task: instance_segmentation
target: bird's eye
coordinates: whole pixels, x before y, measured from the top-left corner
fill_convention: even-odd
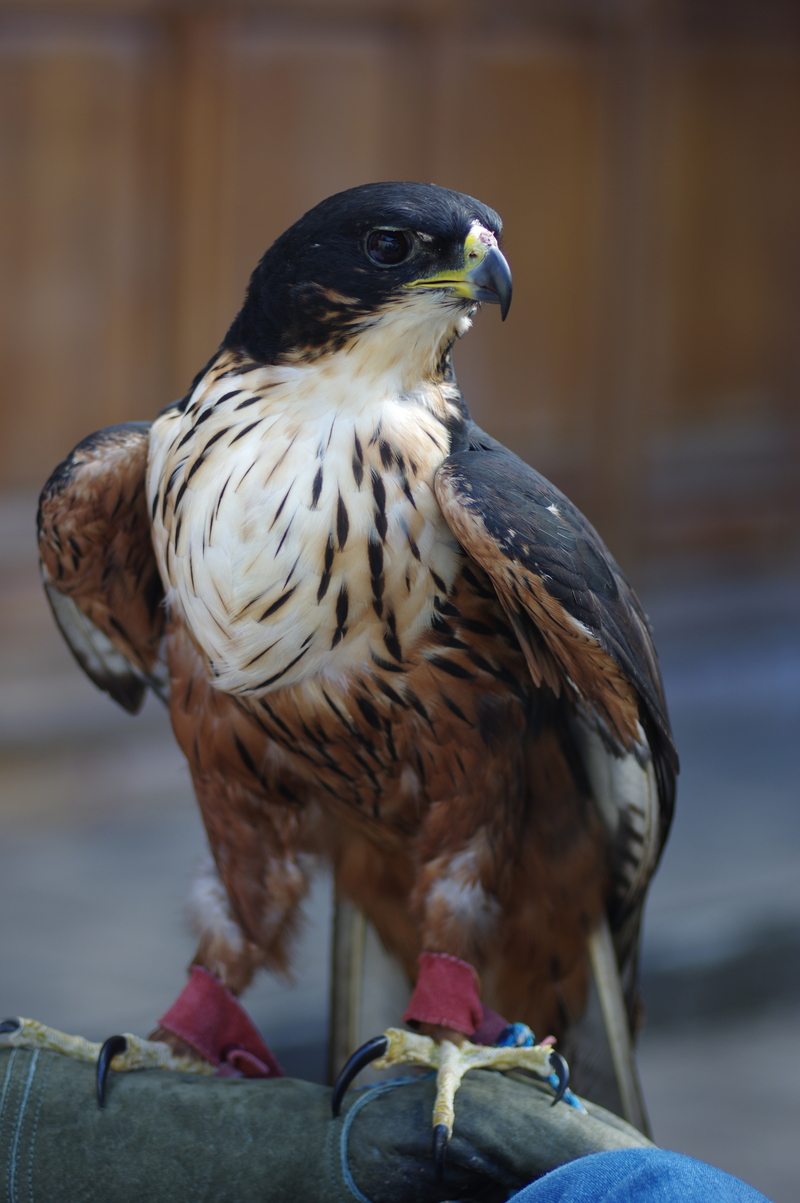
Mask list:
[[[404,231],[387,229],[378,229],[370,232],[366,241],[366,251],[370,258],[375,262],[381,265],[392,266],[403,262],[409,255],[413,248],[413,242],[411,236]]]

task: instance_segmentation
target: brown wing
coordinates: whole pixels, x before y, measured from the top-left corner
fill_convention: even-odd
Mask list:
[[[678,762],[671,735],[658,664],[647,622],[633,591],[593,528],[562,493],[512,453],[473,427],[468,448],[452,454],[436,473],[435,492],[445,518],[467,553],[487,572],[517,635],[535,682],[551,689],[568,703],[584,769],[609,832],[614,880],[612,918],[615,925],[636,916],[670,824]]]
[[[158,656],[164,627],[163,590],[152,548],[145,487],[149,423],[132,423],[102,429],[81,442],[53,473],[41,493],[38,515],[39,552],[45,589],[59,627],[78,662],[90,678],[132,714],[140,710],[148,684],[163,696],[166,678]]]

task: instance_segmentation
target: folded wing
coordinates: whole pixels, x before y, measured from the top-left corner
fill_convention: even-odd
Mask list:
[[[164,626],[163,589],[152,548],[145,487],[149,423],[131,423],[106,428],[84,439],[54,471],[41,493],[38,515],[39,552],[45,590],[58,625],[79,664],[94,683],[132,714],[140,710],[148,686],[164,697],[167,680],[160,654]]]
[[[646,618],[628,582],[587,520],[555,487],[500,444],[473,427],[468,447],[449,456],[436,474],[435,492],[446,520],[468,555],[486,571],[515,631],[534,680],[563,699],[585,772],[609,834],[613,874],[612,924],[630,931],[623,957],[630,954],[643,895],[667,833],[674,802],[674,784],[678,766],[667,715],[659,667]]]

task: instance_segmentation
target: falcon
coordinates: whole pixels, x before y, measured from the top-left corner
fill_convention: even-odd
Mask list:
[[[338,193],[305,214],[263,255],[224,342],[184,396],[152,421],[110,427],[86,438],[54,472],[40,497],[39,542],[45,588],[60,627],[84,671],[122,706],[136,713],[149,687],[166,699],[176,739],[187,759],[212,854],[192,893],[198,943],[191,971],[237,997],[261,968],[284,974],[313,864],[322,857],[333,866],[337,888],[365,914],[415,986],[404,1019],[413,1032],[391,1031],[358,1056],[343,1084],[369,1056],[437,1064],[446,1105],[435,1114],[439,1148],[450,1134],[456,1081],[483,1045],[533,1043],[527,1029],[553,1034],[545,1043],[516,1050],[519,1062],[563,1080],[565,1066],[551,1045],[568,1037],[586,1007],[592,939],[609,929],[624,994],[624,1023],[635,1025],[636,957],[644,895],[668,830],[678,769],[649,625],[631,588],[594,529],[561,492],[472,422],[454,374],[450,352],[483,302],[510,308],[511,280],[496,212],[471,197],[420,183],[378,183]],[[154,1036],[181,1054],[193,1052],[167,1017]],[[486,1048],[482,1055],[508,1066],[515,1050]]]

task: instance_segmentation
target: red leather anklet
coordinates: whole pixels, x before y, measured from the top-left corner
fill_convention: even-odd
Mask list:
[[[477,973],[471,965],[451,955],[425,952],[418,957],[419,969],[418,978],[407,1009],[402,1020],[414,1028],[421,1023],[439,1025],[470,1035],[482,1025],[484,1009],[480,1000]]]
[[[213,975],[199,966],[193,966],[187,983],[180,995],[159,1022],[162,1027],[192,1046],[206,1060],[217,1067],[219,1076],[243,1076],[251,1078],[274,1078],[286,1075],[251,1020],[232,993]]]

